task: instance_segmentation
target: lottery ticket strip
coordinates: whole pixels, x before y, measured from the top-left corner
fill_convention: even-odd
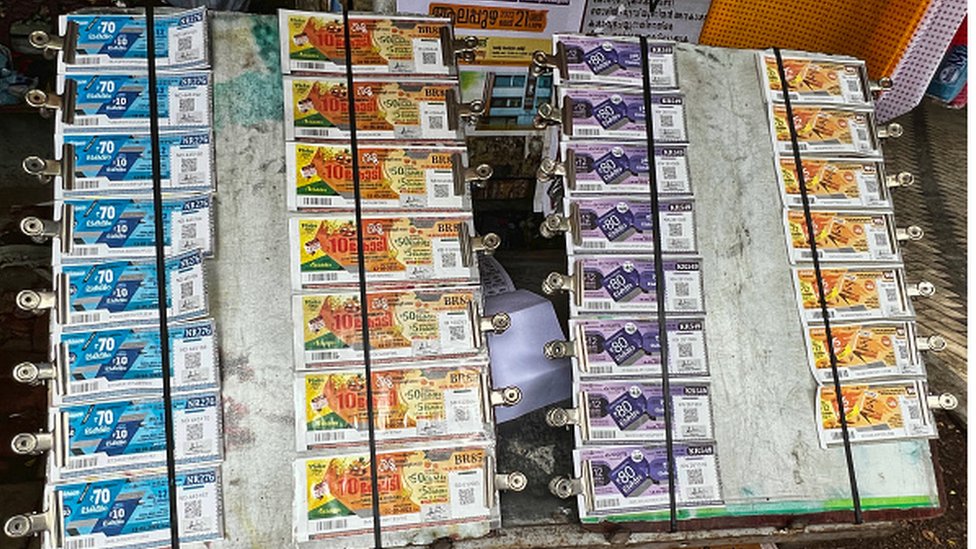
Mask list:
[[[574,474],[573,433],[546,425],[546,409],[520,419],[518,429],[499,427],[497,471],[523,470],[529,478],[525,491],[501,494],[500,516],[458,524],[451,532],[438,527],[383,531],[384,545],[424,544],[450,534],[458,547],[506,547],[517,543],[577,547],[604,542],[606,533],[631,543],[676,540],[749,541],[764,535],[799,540],[881,528],[893,520],[937,515],[944,497],[931,441],[923,437],[849,445],[864,524],[855,525],[846,444],[820,445],[818,387],[831,388],[832,377],[813,377],[790,259],[803,248],[802,231],[797,247],[787,237],[791,219],[779,191],[782,184],[771,145],[776,143],[769,115],[777,101],[768,99],[756,52],[676,45],[673,56],[684,108],[689,177],[693,188],[693,239],[690,244],[672,243],[682,251],[694,251],[700,265],[708,372],[711,422],[701,428],[717,450],[720,502],[698,508],[676,507],[672,524],[667,503],[650,514],[607,519],[580,511],[585,528],[579,527],[575,502],[554,497],[548,490],[553,476]],[[228,546],[290,546],[301,538],[292,518],[297,495],[312,491],[296,485],[295,466],[311,455],[297,450],[295,364],[299,364],[292,325],[294,276],[287,257],[293,245],[289,230],[289,157],[281,137],[286,135],[278,17],[209,14],[213,77],[214,166],[221,191],[212,198],[213,218],[217,220],[206,277],[210,311],[215,321],[222,373],[224,460],[215,481],[223,498],[223,535]],[[302,547],[336,547],[337,539],[302,541]],[[653,463],[669,459],[649,451],[640,457]],[[897,269],[897,263],[867,262],[877,269]],[[890,211],[876,214],[894,232]],[[611,393],[606,386],[592,386],[585,394]],[[694,382],[674,380],[670,388],[693,386]],[[894,397],[906,397],[909,388],[895,387]],[[449,440],[440,446],[456,450],[461,446]],[[835,268],[825,256],[823,270]],[[151,404],[138,412],[153,415]]]

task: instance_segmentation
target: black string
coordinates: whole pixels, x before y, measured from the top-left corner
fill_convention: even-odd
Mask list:
[[[837,359],[833,344],[824,283],[817,248],[814,225],[812,218],[798,140],[789,92],[789,86],[779,48],[773,48],[776,59],[792,146],[794,164],[801,195],[807,232],[817,284],[819,301],[825,330],[825,346],[828,350],[836,401],[838,405],[843,443],[851,491],[855,524],[861,524],[863,520],[857,480],[850,441],[845,409],[838,372]]]
[[[642,56],[643,92],[647,146],[647,157],[649,161],[649,180],[654,248],[653,249],[659,345],[661,354],[662,390],[664,406],[665,439],[668,469],[670,532],[677,532],[677,503],[675,489],[675,468],[673,451],[672,416],[672,404],[669,375],[669,350],[665,316],[666,312],[663,252],[656,171],[656,164],[653,131],[652,98],[648,57],[648,46],[646,37],[641,36],[640,40]]]
[[[355,202],[355,213],[361,325],[361,331],[365,376],[369,455],[370,459],[371,501],[373,516],[373,525],[374,547],[382,549],[382,532],[377,470],[377,457],[374,416],[373,389],[372,385],[369,325],[368,320],[369,311],[367,293],[366,268],[365,262],[360,181],[352,55],[348,4],[351,0],[346,0],[343,4],[343,18],[347,89],[354,198]]]
[[[158,313],[159,317],[160,343],[166,446],[166,463],[168,486],[171,544],[172,549],[179,549],[180,545],[177,509],[177,497],[174,432],[172,407],[171,374],[167,305],[167,283],[161,179],[161,150],[159,138],[159,117],[156,70],[154,10],[152,6],[147,6],[145,21],[146,26],[150,132],[152,151],[153,196]]]

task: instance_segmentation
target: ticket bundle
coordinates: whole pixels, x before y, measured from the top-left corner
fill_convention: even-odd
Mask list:
[[[578,442],[583,445],[623,442],[664,442],[666,429],[664,410],[666,399],[671,408],[671,428],[674,439],[679,441],[698,440],[708,440],[713,437],[711,413],[710,387],[703,383],[671,382],[667,400],[661,384],[636,381],[591,381],[580,381],[575,398],[577,408],[582,414],[577,431]]]
[[[842,385],[841,390],[849,438],[853,442],[859,442],[915,438],[931,438],[937,436],[936,426],[928,405],[926,388],[923,382],[915,380]],[[817,420],[821,446],[825,448],[842,443],[843,439],[840,417],[840,408],[833,384],[819,387],[817,391]]]
[[[358,170],[361,205],[367,210],[406,209],[425,209],[470,210],[470,195],[466,191],[462,163],[467,149],[462,146],[447,145],[427,146],[361,143],[358,147]],[[352,209],[355,205],[352,149],[349,143],[288,143],[286,159],[288,178],[288,205],[290,210],[309,211],[335,209]]]
[[[643,57],[646,57],[650,72],[650,83],[653,88],[676,88],[678,85],[674,55],[674,43],[650,41],[645,55],[638,38],[631,37],[599,37],[574,34],[554,34],[553,45],[560,59],[553,74],[555,86],[573,85],[579,83],[591,83],[599,85],[643,86]]]
[[[810,212],[818,258],[823,261],[840,262],[900,262],[900,255],[897,245],[894,223],[891,215],[878,212],[874,213],[823,211]],[[784,223],[786,227],[789,254],[792,263],[812,261],[813,254],[809,240],[810,229],[807,223],[805,212],[801,210],[784,210]]]
[[[654,248],[654,229],[655,217],[651,211],[651,202],[649,196],[627,196],[570,198],[564,199],[564,209],[568,214],[570,229],[566,235],[566,245],[567,255],[595,253],[652,253]],[[662,229],[661,233],[662,251],[667,254],[694,254],[697,250],[695,231],[694,202],[690,200],[669,200],[659,202],[657,219]]]
[[[367,295],[367,319],[369,331],[371,361],[378,363],[409,360],[470,356],[480,352],[475,333],[478,328],[474,319],[481,307],[480,291],[471,287],[447,287],[424,289],[402,289],[386,291],[370,291]],[[364,356],[362,337],[362,307],[358,290],[334,291],[293,296],[293,320],[295,328],[295,349],[296,363],[300,368],[321,367],[362,362]]]
[[[864,160],[833,158],[805,157],[801,160],[802,171],[810,208],[879,209],[891,209],[890,197],[887,191],[882,164],[879,160]],[[792,208],[803,208],[803,203],[799,180],[794,160],[791,155],[779,157],[778,175],[784,206]]]
[[[874,321],[854,324],[831,323],[832,346],[836,361],[838,379],[845,381],[924,376],[926,371],[918,356],[914,324],[906,321]],[[804,329],[811,372],[820,384],[828,384],[834,382],[825,327],[811,326]]]
[[[613,139],[642,139],[646,138],[645,101],[643,93],[635,90],[617,90],[593,88],[581,88],[561,87],[558,95],[563,114],[563,136],[568,139],[590,138]],[[684,97],[681,92],[655,92],[651,97],[651,109],[655,143],[678,143],[687,141],[687,133],[685,124]]]
[[[649,311],[644,316],[635,315],[618,319],[574,318],[569,321],[575,362],[580,376],[586,378],[605,376],[609,378],[638,377],[649,379],[659,379],[662,373],[661,364],[660,331],[657,320],[649,315],[653,312]],[[703,318],[667,319],[665,326],[669,348],[669,376],[707,376],[708,370],[704,324]]]
[[[352,14],[349,16],[352,69],[355,73],[415,74],[444,75],[453,74],[457,71],[453,46],[453,33],[450,19],[425,17]],[[278,17],[281,46],[282,73],[286,74],[308,72],[345,73],[347,63],[345,42],[345,27],[342,14],[279,10]]]
[[[626,256],[569,256],[570,276],[575,287],[569,289],[573,294],[570,303],[572,316],[581,312],[594,313],[619,312],[642,313],[656,311],[657,293],[654,261],[652,257],[632,259]],[[704,313],[704,297],[702,287],[701,260],[694,258],[668,259],[663,262],[666,311],[679,314]]]
[[[879,320],[893,318],[910,319],[914,316],[904,279],[904,272],[901,268],[851,266],[853,267],[821,268],[824,290],[824,296],[828,310],[828,320],[833,321]],[[801,317],[804,322],[816,323],[823,321],[820,298],[816,275],[814,268],[801,267],[792,269]]]
[[[812,105],[792,105],[793,120],[796,131],[797,145],[801,153],[815,153],[835,155],[848,155],[877,157],[881,155],[873,109],[832,107]],[[782,154],[791,154],[793,149],[786,107],[780,104],[771,105],[771,127],[774,138],[775,152]]]
[[[470,361],[457,366],[427,365],[414,367],[373,369],[371,375],[376,439],[383,442],[426,441],[439,439],[484,438],[487,424],[492,421],[491,409],[486,400],[490,389],[484,362]],[[327,446],[361,444],[368,440],[368,420],[366,404],[366,378],[362,368],[301,373],[296,379],[295,392],[297,446],[299,451]]]
[[[872,102],[865,63],[858,59],[836,56],[826,56],[795,52],[785,52],[781,55],[791,103],[796,104],[810,103],[829,104],[868,104]],[[776,56],[770,52],[759,52],[760,73],[766,96],[776,102],[784,102],[783,84],[780,77]]]
[[[560,152],[567,174],[563,177],[568,195],[649,193],[651,159],[656,172],[658,191],[661,195],[686,195],[692,192],[687,156],[687,145],[677,144],[655,145],[653,159],[649,158],[646,142],[579,141],[560,142]]]

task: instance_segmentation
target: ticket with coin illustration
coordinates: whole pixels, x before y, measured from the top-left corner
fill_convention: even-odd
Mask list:
[[[558,52],[563,50],[565,58],[565,67],[559,66],[554,72],[554,82],[556,86],[580,83],[591,83],[601,85],[643,86],[643,59],[645,56],[650,70],[650,83],[653,88],[678,88],[673,42],[649,41],[647,51],[643,52],[639,38],[622,36],[610,38],[577,34],[554,34],[553,45]]]
[[[662,372],[660,331],[657,319],[651,313],[647,315],[637,315],[616,319],[570,318],[569,330],[575,350],[574,355],[580,376],[587,379],[598,376],[659,378]],[[669,355],[669,376],[699,376],[708,375],[708,370],[704,322],[702,318],[666,320]]]
[[[841,386],[841,391],[849,439],[853,443],[886,440],[897,440],[909,438],[933,438],[937,436],[937,429],[927,402],[927,393],[924,383],[917,381],[894,381],[865,384],[846,384]],[[833,383],[817,387],[817,422],[821,446],[825,447],[843,443],[842,427],[840,421],[840,408]]]
[[[646,128],[644,95],[638,90],[614,90],[608,89],[563,87],[559,91],[562,112],[563,136],[568,139],[600,138],[605,139],[646,139]],[[685,98],[680,92],[671,91],[651,94],[651,111],[653,118],[654,142],[659,143],[678,143],[687,141],[684,106]]]
[[[578,283],[578,287],[571,290],[574,295],[570,298],[571,314],[575,315],[580,313],[633,312],[645,314],[657,314],[657,284],[653,258],[632,258],[625,256],[570,256],[569,263],[574,284]],[[704,312],[704,300],[702,286],[701,259],[693,258],[681,259],[670,259],[663,262],[666,310],[673,313],[692,314]]]
[[[909,300],[902,270],[897,268],[852,266],[844,268],[834,267],[821,269],[827,313],[829,321],[879,320],[889,318],[912,318],[914,313]],[[809,267],[794,267],[793,276],[801,317],[804,322],[818,323],[823,321],[820,292],[815,270]]]
[[[837,367],[837,376],[841,381],[876,379],[880,378],[921,376],[925,374],[924,366],[919,359],[916,346],[914,324],[910,322],[877,321],[854,324],[831,323],[831,343]],[[804,329],[812,374],[822,384],[833,383],[832,365],[825,327],[810,326]]]
[[[812,208],[849,208],[854,209],[871,208],[886,209],[891,208],[891,201],[885,185],[882,163],[877,160],[866,160],[831,158],[816,158],[806,157],[801,159],[803,177],[809,203]],[[779,167],[778,174],[782,198],[786,207],[803,208],[803,199],[794,159],[789,155],[779,156]]]
[[[871,99],[864,62],[853,58],[837,56],[814,55],[797,52],[788,52],[781,55],[791,103],[796,104],[804,103],[861,105],[870,103]],[[783,86],[776,57],[772,52],[759,52],[758,57],[766,96],[776,102],[784,101]]]
[[[792,105],[792,111],[798,146],[801,153],[810,153],[844,155],[879,156],[880,151],[872,109],[849,109],[833,107],[804,105]],[[790,129],[785,106],[779,104],[771,105],[772,130],[775,152],[792,154],[793,149]]]
[[[608,141],[572,141],[560,143],[561,154],[567,173],[564,178],[567,195],[587,194],[650,193],[650,167],[646,143],[636,142],[615,143]],[[655,145],[653,163],[656,171],[658,192],[663,195],[687,195],[692,193],[687,156],[687,144]]]
[[[564,199],[564,210],[567,214],[570,229],[565,235],[567,255],[595,253],[635,253],[652,252],[655,246],[654,224],[656,219],[652,213],[650,196],[610,196],[606,197],[577,197]],[[662,229],[660,239],[664,254],[694,254],[697,250],[695,231],[694,200],[670,199],[659,201],[657,218]]]
[[[817,252],[817,256],[821,261],[842,262],[894,262],[900,260],[893,221],[890,215],[878,213],[822,211],[811,211],[810,215]],[[786,209],[784,215],[790,258],[792,263],[812,261],[813,253],[810,243],[810,232],[804,210]]]
[[[583,381],[578,383],[575,402],[583,416],[577,431],[580,442],[584,444],[602,444],[624,442],[661,442],[665,441],[666,425],[663,408],[667,405],[671,408],[671,428],[674,439],[679,441],[706,440],[713,438],[712,426],[710,386],[703,383],[671,382],[670,387],[670,397],[667,404],[661,383],[622,381]]]

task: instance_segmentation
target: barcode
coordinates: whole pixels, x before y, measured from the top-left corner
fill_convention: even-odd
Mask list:
[[[346,433],[342,431],[317,431],[312,433],[312,438],[315,443],[322,443],[346,440]]]
[[[100,186],[100,182],[96,179],[80,179],[76,178],[73,184],[72,190],[84,190],[95,189]]]
[[[333,203],[333,198],[329,197],[310,197],[306,196],[300,198],[302,205],[309,206],[331,206]]]
[[[674,116],[670,114],[662,114],[660,118],[660,125],[664,127],[672,127],[675,125],[674,120]]]
[[[195,370],[200,368],[201,364],[201,353],[197,351],[185,353],[184,361],[183,366],[185,370]],[[189,376],[193,375],[191,372],[186,374],[189,378]]]
[[[183,241],[190,240],[195,240],[197,237],[197,227],[196,223],[189,223],[181,226],[181,238]]]
[[[595,241],[591,240],[586,240],[581,243],[581,247],[584,249],[603,249],[607,246],[607,242],[598,240]]]
[[[688,297],[690,294],[690,284],[687,282],[676,282],[674,286],[675,286],[675,292],[677,296],[682,297]]]
[[[569,78],[570,81],[588,81],[591,79],[591,75],[589,73],[571,72],[570,71]]]
[[[668,230],[669,236],[675,237],[679,237],[683,236],[683,225],[680,223],[668,223]]]
[[[702,469],[689,469],[688,471],[687,480],[690,485],[700,485],[704,484],[704,475]]]
[[[100,64],[101,60],[97,55],[85,56],[78,56],[76,55],[74,63],[76,65],[96,65]]]
[[[435,116],[430,116],[428,119],[428,124],[430,129],[435,130],[442,130],[444,127],[444,117],[439,115]]]
[[[463,506],[467,506],[475,504],[476,501],[475,496],[475,487],[467,487],[459,489],[457,492],[458,496],[458,505]]]
[[[70,315],[70,324],[81,324],[98,322],[102,316],[100,312],[95,312],[93,313],[74,313]]]
[[[441,268],[446,269],[452,269],[457,268],[457,255],[453,252],[448,252],[441,255]]]
[[[673,166],[662,166],[662,173],[663,179],[677,179],[677,168]]]
[[[204,436],[203,423],[191,423],[187,425],[186,432],[186,441],[191,442],[202,440]]]
[[[305,136],[312,137],[332,137],[335,132],[330,129],[296,128],[295,133],[297,137],[301,137]]]
[[[71,249],[71,256],[83,257],[96,256],[99,252],[97,246],[73,246]]]
[[[697,423],[700,421],[699,416],[699,412],[698,408],[692,408],[686,408],[683,410],[683,414],[682,418],[684,423]]]
[[[334,281],[339,279],[339,273],[304,273],[303,275],[305,282],[319,282]]]
[[[182,112],[187,112],[195,110],[195,98],[191,97],[186,98],[180,98],[178,102],[178,110]]]
[[[599,509],[618,508],[621,504],[619,498],[599,498],[594,501],[594,508]]]
[[[187,158],[181,158],[181,171],[186,172],[194,172],[198,170],[197,163],[198,158],[194,157],[189,157]]]
[[[450,185],[434,185],[434,198],[438,199],[442,199],[449,198],[451,193],[451,189]]]
[[[613,372],[613,367],[609,365],[588,365],[588,371],[593,374],[608,374]]]
[[[906,362],[910,361],[908,350],[906,345],[897,344],[898,354],[898,358]]]
[[[687,358],[693,356],[693,345],[690,343],[678,343],[678,358]]]
[[[177,43],[177,52],[184,52],[192,48],[192,36],[184,36],[178,38]]]
[[[600,129],[596,128],[576,127],[575,126],[574,131],[575,135],[584,137],[591,136],[597,136],[601,134]]]
[[[584,303],[584,309],[590,309],[594,310],[603,311],[612,309],[613,304],[609,302],[595,301],[589,301]]]
[[[342,530],[348,528],[348,519],[331,519],[329,520],[317,520],[312,523],[313,530],[316,532],[324,532],[338,530]]]
[[[87,549],[96,547],[97,538],[76,539],[68,538],[65,540],[64,549]]]
[[[90,456],[92,457],[76,458],[69,457],[65,466],[65,469],[69,470],[86,469],[95,467],[98,463],[98,459],[97,456]]]
[[[292,60],[291,63],[293,68],[298,69],[309,69],[314,70],[319,69],[324,67],[324,63],[319,62],[303,61]]]
[[[84,394],[100,391],[100,385],[98,380],[91,380],[89,381],[71,382],[69,385],[69,394]]]
[[[437,64],[437,57],[436,52],[422,52],[422,64],[427,65],[433,65]]]
[[[203,500],[201,499],[194,499],[185,502],[183,509],[183,519],[193,519],[200,518],[204,512],[202,506]]]
[[[95,126],[99,124],[98,117],[94,116],[86,117],[80,117],[76,116],[72,124],[74,126]]]
[[[339,358],[339,353],[335,351],[317,351],[313,352],[307,352],[306,355],[308,362],[323,361],[328,361],[335,360]]]
[[[618,434],[615,431],[607,430],[591,430],[589,438],[593,440],[601,440],[616,439]]]

